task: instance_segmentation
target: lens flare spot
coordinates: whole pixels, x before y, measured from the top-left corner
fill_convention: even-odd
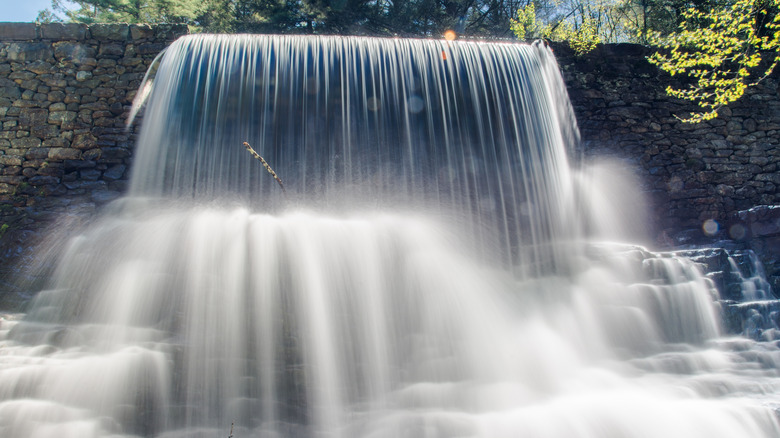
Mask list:
[[[716,221],[712,219],[708,219],[703,223],[702,228],[704,233],[708,236],[712,236],[716,234],[719,230],[719,225]]]
[[[668,189],[672,192],[678,192],[684,188],[684,183],[681,178],[677,176],[672,176],[667,183]]]
[[[366,106],[368,110],[372,111],[376,111],[379,109],[381,102],[378,98],[374,97],[371,97],[366,100]]]
[[[414,114],[418,113],[422,111],[424,107],[424,102],[422,98],[418,96],[411,96],[407,101],[407,107],[409,112]]]
[[[443,35],[445,40],[449,41],[453,41],[457,38],[457,34],[454,30],[450,29],[448,30],[446,30]]]
[[[534,212],[534,207],[531,203],[527,202],[523,202],[519,204],[518,212],[519,211],[521,215],[526,216],[530,216],[535,213]]]
[[[483,198],[479,200],[480,209],[483,211],[487,211],[489,212],[496,211],[496,201],[491,197],[486,197],[488,198]]]
[[[747,231],[744,225],[740,224],[733,224],[729,229],[729,236],[735,240],[739,240],[743,239],[746,235]]]

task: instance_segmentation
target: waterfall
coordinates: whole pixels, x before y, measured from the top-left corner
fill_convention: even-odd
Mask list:
[[[553,54],[545,45],[335,37],[193,35],[179,39],[167,49],[151,81],[128,194],[64,244],[49,285],[37,294],[25,314],[0,314],[0,436],[13,438],[246,437],[661,437],[701,438],[776,437],[780,431],[776,412],[780,353],[774,344],[723,336],[714,285],[691,260],[609,240],[627,233],[614,216],[604,223],[598,211],[610,211],[608,185],[622,185],[620,178],[590,178],[598,200],[588,200],[567,162],[579,135]],[[247,140],[284,181],[288,196],[241,145]]]
[[[240,35],[220,37],[198,35],[182,38],[169,47],[159,67],[145,117],[160,123],[144,124],[132,176],[130,194],[138,196],[167,196],[198,199],[231,197],[269,211],[281,202],[281,192],[261,166],[249,158],[241,143],[249,142],[271,165],[293,194],[291,202],[327,210],[354,209],[364,207],[435,212],[471,223],[470,233],[501,248],[507,257],[519,258],[518,249],[571,237],[577,225],[570,209],[572,198],[567,152],[578,139],[573,115],[552,53],[540,44],[457,44],[441,41],[339,37],[256,36]]]

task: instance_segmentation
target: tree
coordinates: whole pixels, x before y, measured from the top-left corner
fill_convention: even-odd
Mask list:
[[[523,8],[518,9],[515,18],[511,20],[510,28],[517,37],[524,40],[538,38],[566,42],[580,55],[591,50],[601,41],[599,33],[599,22],[592,15],[590,10],[586,10],[578,5],[570,10],[565,14],[560,14],[552,18],[548,17],[544,20],[539,19],[535,3],[530,3]]]
[[[756,84],[768,76],[778,64],[780,47],[780,0],[736,0],[731,5],[710,11],[691,9],[682,12],[683,19],[677,32],[664,36],[655,33],[650,35],[650,40],[665,50],[656,52],[650,57],[650,61],[673,76],[681,74],[689,76],[694,82],[684,88],[667,87],[667,94],[696,103],[702,110],[682,120],[694,123],[715,118],[719,109],[741,97],[747,88]]]
[[[648,36],[652,34],[668,35],[676,32],[679,26],[685,21],[684,12],[690,9],[697,9],[703,11],[708,11],[722,8],[725,0],[624,0],[619,7],[626,27],[634,30],[636,41],[645,44],[649,43]]]
[[[143,0],[76,0],[67,3],[62,0],[53,0],[51,11],[45,11],[40,20],[58,20],[89,23],[102,22],[159,23],[163,22],[186,23],[201,31],[216,32],[340,34],[354,34],[392,36],[439,37],[447,30],[453,30],[461,36],[502,37],[510,36],[509,25],[518,8],[524,6],[529,0]]]
[[[202,10],[202,2],[197,0],[74,0],[68,3],[74,4],[76,8],[70,8],[68,4],[60,0],[52,0],[52,11],[46,10],[39,12],[39,18],[52,20],[56,13],[62,13],[67,21],[87,23],[106,22],[152,23],[192,23]]]
[[[38,14],[35,21],[37,23],[47,23],[60,22],[63,20],[51,11],[47,9],[45,10],[41,10]]]

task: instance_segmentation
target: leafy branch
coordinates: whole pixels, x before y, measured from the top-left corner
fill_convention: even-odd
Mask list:
[[[757,84],[771,74],[780,60],[777,53],[780,49],[780,16],[777,12],[780,7],[780,0],[738,0],[730,6],[719,10],[704,12],[693,8],[683,12],[684,20],[676,33],[663,37],[657,33],[649,35],[650,42],[665,49],[667,53],[655,52],[648,60],[671,75],[686,74],[695,82],[686,88],[668,87],[666,91],[669,95],[696,103],[702,110],[681,121],[695,123],[715,118],[719,109],[743,96],[746,89]],[[766,52],[772,52],[774,57],[768,66],[757,71]],[[697,23],[706,23],[702,27]]]

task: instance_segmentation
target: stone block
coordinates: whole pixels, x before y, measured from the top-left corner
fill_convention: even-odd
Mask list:
[[[16,176],[22,173],[22,167],[20,166],[9,166],[2,169],[2,175],[12,176]]]
[[[54,176],[42,175],[38,175],[29,179],[28,181],[31,185],[36,186],[48,185],[59,184],[60,180],[61,179]]]
[[[40,81],[36,79],[31,79],[33,80],[21,81],[20,85],[22,89],[29,90],[35,92],[36,92],[41,83]]]
[[[116,159],[121,159],[126,158],[130,156],[130,152],[126,149],[118,147],[105,147],[101,149],[102,151],[102,156],[101,158],[109,160]]]
[[[120,57],[124,55],[124,45],[120,43],[101,43],[98,52],[98,56],[101,57],[105,56],[108,57]],[[99,63],[100,66],[100,60]]]
[[[81,158],[81,151],[77,149],[67,148],[51,148],[48,153],[48,159],[56,161],[75,160]]]
[[[22,162],[22,158],[17,156],[7,155],[0,155],[0,164],[4,165],[5,166],[21,166]]]
[[[87,181],[97,181],[101,177],[102,173],[101,171],[93,168],[89,168],[91,169],[86,169],[79,171],[80,179]]]
[[[39,148],[34,148],[28,149],[26,153],[25,152],[25,157],[27,160],[44,159],[48,158],[50,148],[41,147],[37,147]]]
[[[50,123],[60,125],[58,124],[63,124],[72,122],[76,119],[77,113],[72,111],[54,111],[49,113],[48,122]]]
[[[22,137],[24,138],[19,138],[11,140],[11,144],[13,148],[21,149],[25,149],[36,148],[41,146],[41,142],[40,138],[32,137]]]
[[[93,149],[96,145],[96,138],[91,134],[87,133],[85,134],[78,134],[74,136],[72,143],[72,147],[77,149],[84,150]]]
[[[92,38],[99,40],[127,40],[129,37],[129,25],[125,24],[97,24],[90,26],[89,30]]]
[[[147,24],[141,25],[130,25],[130,36],[132,40],[146,39],[154,37],[155,31],[151,26]]]
[[[67,85],[67,81],[59,74],[54,75],[44,75],[39,78],[48,86],[54,88],[65,88]]]
[[[46,60],[51,58],[53,54],[51,44],[42,42],[16,42],[8,45],[7,50],[7,56],[9,60],[23,62],[27,61]]]
[[[89,71],[78,71],[76,75],[76,80],[79,82],[83,82],[88,80],[92,78],[93,74]]]
[[[15,86],[8,86],[4,87],[0,87],[0,98],[6,98],[14,100],[21,98],[21,93],[22,93],[20,88]]]
[[[110,59],[105,57],[101,54],[98,55],[101,57],[98,62],[98,69],[95,70],[94,74],[100,74],[99,78],[102,80],[108,80],[113,78],[113,75],[106,75],[106,69],[112,68],[117,65],[117,61],[114,59]]]
[[[102,150],[99,148],[95,148],[84,152],[82,155],[82,159],[85,160],[96,160],[102,158]]]
[[[22,127],[29,127],[43,124],[47,122],[48,116],[48,112],[46,109],[34,108],[25,108],[20,111],[19,118],[19,122]]]
[[[61,62],[71,62],[76,65],[91,65],[96,64],[95,57],[98,51],[93,47],[82,43],[70,42],[58,42],[53,44],[54,52],[54,57]]]
[[[140,44],[137,49],[139,54],[144,55],[155,55],[160,53],[166,46],[166,44],[160,43],[149,43],[145,44]]]
[[[85,40],[87,33],[87,25],[79,23],[45,23],[40,25],[40,30],[41,38],[56,40]]]
[[[25,69],[36,74],[40,75],[50,73],[54,70],[54,66],[50,63],[42,60],[36,60],[25,65]]]
[[[4,176],[0,176],[0,181],[1,183],[5,183],[17,185],[22,183],[23,181],[24,183],[24,179],[22,176],[16,175],[2,175]]]
[[[49,124],[43,125],[36,125],[31,128],[31,135],[39,138],[40,139],[49,139],[58,137],[60,133],[60,130],[57,126]]]
[[[0,22],[0,40],[30,40],[38,37],[37,25],[34,23],[22,23]]]
[[[100,98],[109,98],[114,96],[115,92],[115,90],[111,88],[102,87],[98,87],[100,88],[96,88],[93,92],[93,96],[94,95]],[[94,116],[97,117],[99,116]]]
[[[116,165],[107,169],[103,174],[103,178],[110,181],[113,181],[121,179],[123,177],[126,170],[126,165]]]
[[[143,58],[135,57],[131,57],[133,58],[123,58],[119,60],[119,64],[126,67],[138,66],[143,64]]]
[[[82,169],[93,168],[97,165],[95,161],[81,159],[79,160],[66,160],[63,162],[63,166],[66,171],[78,169]],[[77,175],[76,171],[73,173]]]
[[[56,91],[52,91],[47,94],[47,100],[50,102],[64,102],[66,95],[64,92],[58,90]]]

